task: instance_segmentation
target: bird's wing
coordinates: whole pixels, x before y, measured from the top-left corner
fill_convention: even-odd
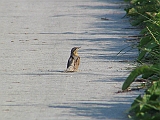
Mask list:
[[[70,65],[71,67],[72,62],[73,64],[73,59],[71,55],[69,59],[68,58],[67,69]]]
[[[74,64],[76,71],[78,69],[80,62],[80,58],[79,55],[75,62],[75,66]]]

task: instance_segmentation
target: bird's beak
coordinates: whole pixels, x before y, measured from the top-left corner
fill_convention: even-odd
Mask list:
[[[77,49],[80,49],[82,47],[77,47]]]

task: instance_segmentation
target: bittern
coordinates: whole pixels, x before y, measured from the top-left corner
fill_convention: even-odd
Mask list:
[[[75,47],[71,49],[71,53],[69,59],[68,60],[66,72],[76,72],[78,69],[80,62],[80,57],[78,55],[78,51],[80,47]]]

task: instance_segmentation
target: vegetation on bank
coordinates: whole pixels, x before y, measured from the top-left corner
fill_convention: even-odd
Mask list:
[[[129,6],[125,9],[128,16],[130,16],[131,24],[134,26],[140,27],[141,29],[141,37],[138,43],[137,48],[139,50],[139,54],[137,58],[138,65],[130,74],[124,83],[122,87],[123,90],[125,90],[134,82],[137,77],[145,80],[148,81],[147,88],[144,93],[143,95],[139,95],[134,101],[131,106],[130,112],[129,113],[129,117],[133,119],[140,120],[159,120],[160,118],[160,0],[125,0],[125,1],[129,2]]]

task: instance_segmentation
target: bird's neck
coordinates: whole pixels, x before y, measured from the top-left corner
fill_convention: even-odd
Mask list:
[[[78,54],[73,54],[75,55],[70,55],[74,58],[72,59],[77,59],[78,58]]]
[[[72,56],[78,56],[78,55],[77,51],[73,51],[75,52],[71,53]]]

